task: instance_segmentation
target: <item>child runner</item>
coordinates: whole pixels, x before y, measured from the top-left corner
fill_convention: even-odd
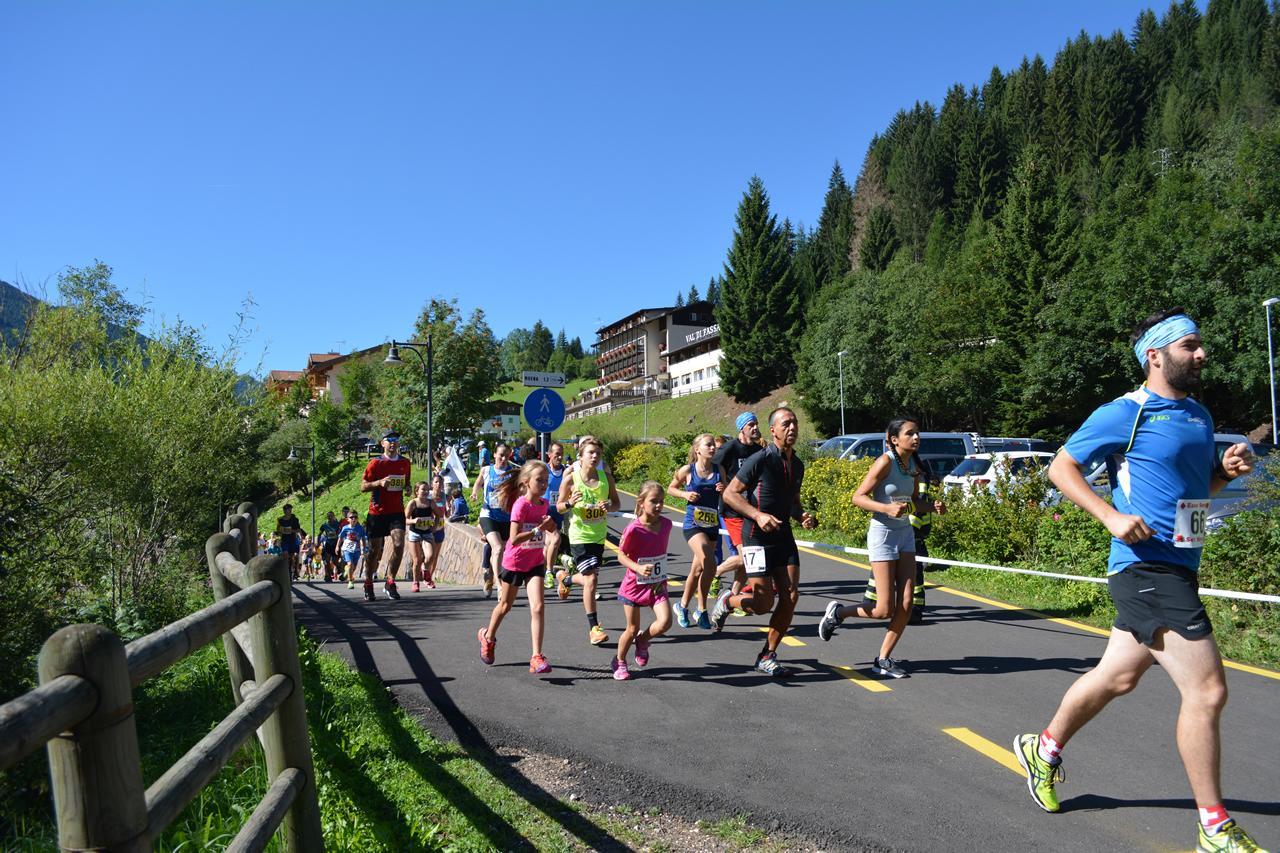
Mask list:
[[[596,646],[608,641],[608,635],[599,625],[596,601],[596,589],[607,536],[607,513],[619,509],[620,501],[612,479],[607,472],[597,467],[603,455],[603,446],[597,438],[589,437],[580,441],[578,464],[562,482],[556,509],[566,514],[572,510],[569,528],[569,539],[575,570],[572,576],[564,568],[556,573],[559,598],[567,600],[574,582],[583,586],[583,604],[589,626],[589,642]]]
[[[358,516],[353,510],[347,517],[346,523],[339,532],[339,538],[342,559],[346,567],[347,589],[354,589],[354,582],[358,564],[362,554],[362,549],[368,547],[368,539],[366,531],[359,522]]]
[[[553,441],[547,448],[548,485],[545,497],[549,504],[549,514],[558,527],[546,535],[546,552],[545,550],[547,573],[545,583],[546,588],[550,589],[553,585],[554,571],[561,544],[565,518],[555,506],[567,468],[563,463],[563,444]]]
[[[868,546],[877,595],[874,607],[843,605],[835,601],[830,602],[818,627],[819,637],[829,640],[837,626],[848,616],[880,620],[891,619],[873,667],[873,672],[894,678],[906,677],[907,673],[891,655],[909,621],[916,578],[915,539],[909,515],[946,512],[942,501],[915,501],[920,478],[927,476],[917,454],[920,442],[918,423],[913,418],[899,417],[890,422],[886,431],[886,453],[875,461],[852,497],[853,505],[872,513],[868,534]]]
[[[677,469],[666,492],[687,501],[683,526],[683,534],[693,554],[690,572],[685,582],[680,602],[672,605],[677,623],[683,628],[696,627],[710,630],[712,626],[707,609],[707,597],[711,580],[716,568],[715,552],[719,537],[719,514],[720,494],[724,488],[720,471],[711,462],[716,448],[711,434],[701,434],[694,439],[690,448],[688,464]],[[690,617],[688,605],[695,594],[698,602],[697,610]]]
[[[429,496],[435,509],[435,528],[432,535],[433,547],[430,552],[425,569],[425,576],[422,584],[428,589],[436,588],[433,578],[435,569],[441,553],[447,527],[450,507],[450,500],[446,492],[446,481],[442,474],[436,474],[432,479],[432,488]]]
[[[417,484],[413,498],[406,507],[407,535],[412,561],[412,591],[416,593],[421,590],[421,583],[429,557],[428,552],[433,549],[433,536],[436,529],[436,509],[430,498],[427,482],[423,481]]]
[[[647,481],[641,486],[637,496],[635,518],[623,532],[619,547],[619,562],[627,569],[617,598],[623,603],[627,626],[618,640],[617,653],[612,665],[614,680],[629,680],[631,676],[626,663],[627,652],[634,640],[636,666],[642,668],[648,664],[650,641],[666,632],[671,624],[671,606],[669,602],[665,569],[668,545],[672,522],[661,514],[664,506],[662,488],[657,481]],[[654,610],[654,620],[644,632],[640,630],[642,611],[646,606]]]
[[[544,621],[544,593],[542,578],[546,571],[544,562],[545,534],[555,528],[555,523],[548,515],[549,504],[544,498],[548,476],[546,465],[535,460],[524,463],[516,477],[509,477],[499,489],[497,499],[501,506],[509,511],[509,535],[499,576],[501,588],[487,626],[479,629],[480,659],[487,665],[493,664],[498,627],[509,612],[521,587],[525,588],[530,610],[532,650],[529,667],[530,673],[541,674],[551,672],[551,667],[542,653]]]
[[[492,597],[494,588],[493,565],[501,565],[503,548],[509,532],[510,518],[508,511],[500,505],[496,490],[519,470],[510,463],[510,447],[504,443],[500,443],[494,448],[495,462],[481,470],[472,491],[472,500],[479,500],[482,493],[484,498],[480,513],[479,524],[490,551],[489,561],[484,566],[484,590],[486,598]]]

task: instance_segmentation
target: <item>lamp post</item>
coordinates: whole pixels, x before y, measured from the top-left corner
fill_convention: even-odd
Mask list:
[[[383,363],[397,365],[404,364],[399,355],[399,348],[406,348],[417,354],[422,364],[427,383],[427,465],[429,478],[433,473],[434,451],[432,436],[433,410],[433,357],[432,336],[428,334],[426,342],[402,342],[393,340]],[[425,348],[425,358],[422,352]]]
[[[1271,418],[1273,438],[1272,444],[1277,444],[1277,433],[1278,429],[1277,416],[1275,367],[1272,340],[1272,325],[1270,313],[1271,306],[1280,303],[1280,297],[1271,297],[1262,302],[1266,314],[1268,353],[1268,363],[1270,380],[1271,400]]]
[[[296,451],[300,449],[310,452],[310,483],[311,505],[311,537],[317,536],[316,526],[316,500],[315,477],[315,445],[291,445],[290,452],[286,459],[292,462],[298,459]]]
[[[845,425],[845,410],[844,395],[843,372],[843,365],[842,361],[844,356],[849,355],[845,349],[837,352],[839,376],[839,396],[840,402],[841,434],[846,434]]]

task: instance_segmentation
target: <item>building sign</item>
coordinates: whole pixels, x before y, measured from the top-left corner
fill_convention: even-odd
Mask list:
[[[692,344],[708,337],[718,336],[719,330],[718,323],[712,325],[688,334],[684,336],[686,345]]]

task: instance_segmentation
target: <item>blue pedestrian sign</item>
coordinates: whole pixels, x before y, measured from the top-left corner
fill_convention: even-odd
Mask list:
[[[524,419],[536,432],[551,433],[561,426],[565,419],[566,413],[565,404],[559,393],[548,388],[537,388],[528,394],[524,402],[523,411]]]

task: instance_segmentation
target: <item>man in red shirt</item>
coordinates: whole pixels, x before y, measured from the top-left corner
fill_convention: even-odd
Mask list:
[[[374,601],[374,579],[378,565],[382,561],[385,538],[390,537],[391,546],[386,555],[384,595],[391,600],[399,600],[400,596],[396,587],[395,576],[402,559],[406,525],[403,496],[410,483],[411,465],[408,459],[399,455],[399,434],[394,430],[387,430],[382,437],[383,455],[370,461],[364,471],[360,488],[362,492],[371,492],[366,528],[369,539],[369,552],[365,565],[364,600]]]

